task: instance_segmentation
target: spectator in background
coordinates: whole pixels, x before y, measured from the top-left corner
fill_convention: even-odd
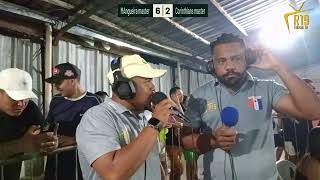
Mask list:
[[[50,123],[59,123],[58,138],[59,136],[59,147],[67,146],[76,144],[75,137],[76,129],[84,113],[90,108],[101,103],[101,101],[99,97],[83,89],[80,84],[80,80],[81,72],[79,68],[72,64],[68,63],[63,63],[54,67],[53,72],[53,76],[45,80],[46,82],[54,84],[55,88],[61,93],[54,96],[50,104],[50,109],[46,120]],[[55,171],[57,171],[58,177],[59,180],[73,180],[77,178],[75,174],[76,170],[75,163],[77,158],[75,150],[68,151],[59,153],[58,158],[58,169],[56,169],[56,164],[55,155],[48,156],[46,167],[45,178],[46,180],[55,179]],[[82,180],[82,175],[79,164],[78,167],[78,179]]]
[[[22,70],[14,68],[10,68],[0,72],[0,150],[0,159],[5,159],[21,153],[25,153],[40,152],[45,153],[50,152],[56,149],[58,144],[58,137],[51,132],[45,133],[41,133],[40,126],[43,122],[43,115],[35,103],[29,99],[38,97],[32,92],[32,80],[30,74]],[[14,163],[4,166],[3,176],[5,180],[20,180],[21,162]]]
[[[274,110],[272,111],[273,127],[274,139],[276,151],[276,160],[278,161],[280,158],[284,149],[284,140],[282,128],[282,122],[280,118],[278,116],[278,112],[277,114]]]
[[[297,118],[297,121],[293,121],[295,122],[295,127],[294,127],[296,135],[296,148],[297,152],[298,160],[302,158],[304,155],[306,151],[308,135],[313,126],[312,121],[306,121],[306,119],[301,118]],[[316,89],[314,85],[312,80],[304,78],[304,82],[310,87],[315,94],[316,94]]]
[[[295,180],[319,180],[320,178],[320,127],[316,127],[311,130],[309,135],[308,142],[308,147],[307,152],[298,164],[297,167],[296,173]]]
[[[288,116],[281,114],[277,114],[278,118],[280,118],[281,119],[284,136],[284,141],[285,151],[288,156],[287,156],[290,161],[296,164],[304,155],[306,150],[308,134],[312,128],[313,126],[313,121],[309,121],[305,119],[299,118],[288,117]],[[315,94],[317,94],[316,89],[313,85],[313,81],[309,79],[304,78],[303,80],[312,90]]]
[[[102,101],[103,103],[108,96],[109,98],[109,96],[106,92],[102,91],[98,91],[94,94],[97,95]]]
[[[298,142],[297,133],[298,133],[297,129],[297,125],[299,122],[295,119],[279,113],[277,115],[279,119],[281,122],[283,130],[284,146],[286,154],[286,157],[287,159],[295,164],[298,162],[299,157],[299,153],[301,150],[300,146],[298,146],[299,140]]]
[[[180,128],[177,128],[173,127],[168,129],[168,132],[166,136],[166,151],[170,160],[170,169],[171,167],[170,176],[170,180],[180,180],[180,178],[183,172],[183,166],[181,162],[182,150],[180,142]],[[182,112],[184,112],[184,110],[182,106],[183,99],[184,97],[182,89],[179,87],[172,87],[169,92],[171,100],[175,103],[177,108]]]
[[[198,180],[198,157],[199,157],[198,153],[192,150],[188,149],[189,150],[185,149],[184,148],[183,152],[186,163],[186,179],[189,180]],[[189,96],[185,95],[183,97],[183,101],[181,105],[184,111],[187,111],[187,109],[189,101]]]
[[[186,111],[187,109],[188,104],[189,100],[189,97],[187,95],[183,95],[183,100],[181,104],[183,110]]]

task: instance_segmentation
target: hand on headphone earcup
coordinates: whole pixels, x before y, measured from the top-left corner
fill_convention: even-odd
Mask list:
[[[247,66],[248,66],[255,63],[260,55],[261,52],[258,50],[253,50],[249,48],[247,49],[246,49],[245,53]]]

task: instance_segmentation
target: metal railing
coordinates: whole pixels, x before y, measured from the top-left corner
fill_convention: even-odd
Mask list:
[[[59,153],[68,151],[75,150],[76,155],[75,166],[75,174],[76,180],[78,180],[78,165],[77,150],[77,146],[75,145],[71,145],[73,146],[67,146],[59,148],[54,151],[47,154],[35,153],[31,153],[27,154],[17,155],[8,159],[0,160],[0,180],[5,180],[4,177],[4,167],[7,165],[20,162],[27,160],[30,160],[38,158],[47,156],[48,155],[55,155],[55,179],[57,180],[58,176],[58,157]]]

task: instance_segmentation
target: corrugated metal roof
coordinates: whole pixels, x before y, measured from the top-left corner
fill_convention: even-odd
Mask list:
[[[117,9],[115,5],[113,9],[112,7],[107,13],[102,11],[101,15],[103,18],[116,24],[123,28],[144,36],[150,39],[154,39],[161,43],[171,47],[176,47],[187,51],[191,53],[193,57],[200,56],[204,59],[209,59],[211,54],[210,53],[208,44],[204,44],[204,43],[183,32],[179,29],[175,27],[167,21],[161,18],[137,18],[131,17],[129,18],[117,17]],[[171,20],[189,30],[208,41],[212,41],[222,32],[227,32],[239,34],[241,33],[228,21],[224,17],[208,0],[198,0],[196,3],[199,4],[208,4],[209,12],[208,17],[191,17],[187,18],[183,17],[179,17],[171,18]],[[177,3],[181,4],[194,3],[194,1],[143,1],[149,3]],[[120,34],[113,34],[116,36],[120,37]],[[133,39],[130,39],[137,43],[139,42]],[[147,43],[143,42],[145,46]]]
[[[156,50],[171,56],[179,57],[182,63],[186,63],[189,67],[195,64],[204,64],[204,60],[209,60],[211,55],[208,43],[214,40],[223,32],[232,33],[243,36],[242,32],[237,28],[242,28],[247,32],[253,32],[258,29],[264,17],[268,15],[272,10],[282,8],[289,8],[289,0],[199,0],[195,1],[189,0],[132,0],[128,1],[122,0],[118,1],[112,0],[108,1],[102,0],[89,1],[67,0],[30,0],[26,1],[18,0],[7,0],[9,1],[38,10],[60,19],[64,18],[75,13],[73,11],[82,5],[81,2],[89,2],[105,3],[104,7],[96,7],[97,11],[90,18],[82,20],[79,24],[98,31],[104,34],[121,39]],[[118,10],[117,5],[124,3],[146,3],[150,4],[159,3],[163,4],[167,3],[186,4],[208,4],[209,13],[207,17],[178,17],[170,18],[170,21],[160,18],[118,17]],[[304,0],[296,0],[295,3],[298,8]],[[312,2],[306,1],[305,8]],[[188,31],[195,34],[193,37]],[[184,27],[188,32],[184,32]]]

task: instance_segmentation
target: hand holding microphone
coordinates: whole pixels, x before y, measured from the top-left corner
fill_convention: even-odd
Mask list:
[[[236,139],[237,131],[231,126],[235,126],[237,124],[239,116],[238,110],[232,107],[225,107],[221,112],[221,119],[223,123],[224,126],[220,127],[213,132],[212,134],[214,142],[214,146],[222,149],[227,151],[231,149],[236,143]]]
[[[174,117],[175,115],[180,118],[182,117],[180,116],[184,116],[183,113],[182,113],[176,108],[175,107],[176,104],[171,100],[162,92],[156,92],[152,97],[151,101],[153,106],[154,106],[153,117],[157,118],[157,117],[160,112],[161,111],[165,111],[170,114],[166,114],[165,119],[165,123],[163,123],[167,126],[168,125],[170,126],[181,127],[181,122],[178,122]],[[156,109],[157,107],[158,109],[158,110]],[[166,102],[168,103],[165,103]]]
[[[164,125],[168,124],[168,121],[170,116],[173,112],[174,111],[169,108],[175,104],[169,99],[165,99],[155,104],[154,105],[154,109],[152,114],[152,118],[153,117],[157,119],[163,123]]]
[[[214,143],[215,147],[225,150],[230,150],[236,143],[236,137],[237,133],[235,129],[234,128],[226,127],[220,127],[214,131],[212,135],[213,135]]]

